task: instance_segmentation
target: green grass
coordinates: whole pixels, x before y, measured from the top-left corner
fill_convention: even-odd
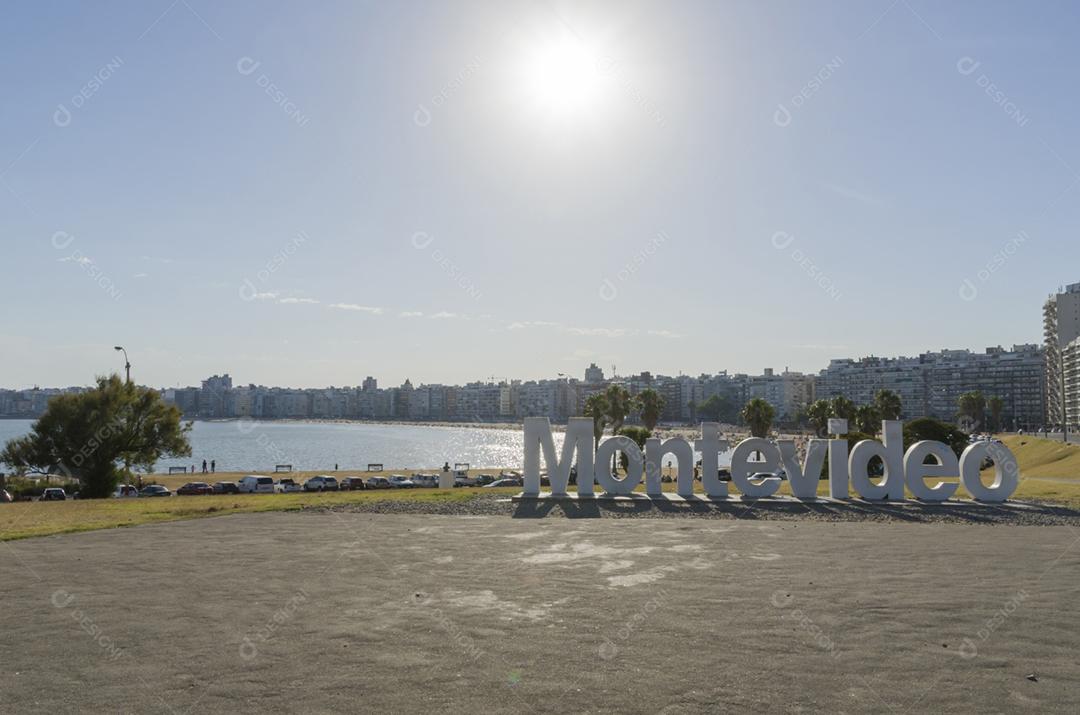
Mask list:
[[[232,514],[297,510],[387,500],[419,502],[463,502],[477,497],[481,490],[474,489],[439,490],[435,489],[414,489],[319,493],[219,495],[129,499],[74,500],[60,502],[21,502],[0,505],[0,541],[58,534]],[[520,490],[512,488],[484,489],[482,493],[512,495]]]

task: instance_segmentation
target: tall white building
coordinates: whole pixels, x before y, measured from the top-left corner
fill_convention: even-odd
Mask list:
[[[1057,425],[1062,423],[1062,406],[1070,413],[1080,413],[1080,386],[1066,384],[1063,396],[1063,378],[1068,378],[1063,373],[1063,361],[1073,359],[1065,355],[1067,350],[1074,351],[1072,345],[1080,336],[1080,282],[1067,286],[1048,298],[1043,307],[1044,325],[1044,343],[1046,359],[1046,398],[1047,418],[1050,423]]]

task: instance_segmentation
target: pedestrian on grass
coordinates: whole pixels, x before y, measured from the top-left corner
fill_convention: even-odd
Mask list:
[[[211,460],[210,467],[210,469],[211,473],[215,473],[216,469],[216,460]]]
[[[204,459],[202,463],[202,473],[207,473],[207,461]]]

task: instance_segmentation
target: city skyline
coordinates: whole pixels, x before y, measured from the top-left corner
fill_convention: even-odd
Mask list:
[[[1047,293],[1074,280],[1080,243],[1068,239],[1080,219],[1080,140],[1070,126],[1080,102],[1067,88],[1079,59],[1080,9],[1068,3],[1035,11],[1004,4],[968,6],[886,1],[775,8],[763,3],[454,4],[362,6],[338,0],[315,7],[243,3],[126,4],[111,13],[73,2],[13,5],[0,32],[0,57],[18,67],[0,123],[0,229],[7,250],[0,381],[10,385],[77,384],[119,368],[112,346],[127,345],[139,381],[168,386],[227,369],[263,384],[346,384],[359,373],[457,383],[503,372],[534,379],[588,362],[671,374],[773,368],[811,371],[842,355],[908,355],[932,348],[1041,342],[1038,315]]]
[[[835,359],[817,374],[765,369],[759,374],[728,373],[671,376],[644,371],[633,375],[607,375],[594,363],[585,368],[582,378],[561,374],[557,378],[536,380],[506,379],[446,385],[419,380],[386,386],[370,375],[354,385],[301,388],[235,383],[228,373],[207,377],[197,386],[160,389],[165,401],[176,405],[186,419],[307,419],[469,422],[518,421],[530,417],[546,417],[563,423],[584,413],[588,396],[619,384],[635,396],[648,388],[657,391],[663,402],[661,421],[690,424],[701,419],[697,408],[716,410],[710,420],[737,421],[740,406],[757,397],[772,405],[778,422],[792,424],[805,421],[811,402],[843,397],[857,404],[872,404],[883,389],[899,397],[902,416],[954,419],[961,396],[975,391],[1000,401],[1002,423],[1016,428],[1037,429],[1048,421],[1048,391],[1048,347],[1031,344],[986,348],[982,353],[965,350],[926,352],[914,357]],[[0,389],[0,416],[35,417],[61,389],[12,391]]]

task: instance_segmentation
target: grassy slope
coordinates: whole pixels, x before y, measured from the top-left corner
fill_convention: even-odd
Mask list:
[[[233,495],[120,500],[73,501],[48,503],[28,502],[0,505],[0,540],[4,540],[235,513],[296,510],[303,508],[386,499],[453,502],[472,499],[480,490],[469,489],[448,491],[417,489],[416,490],[272,495]],[[1080,510],[1080,447],[1032,437],[1007,436],[1003,440],[1015,453],[1021,466],[1022,479],[1014,499],[1058,502]],[[188,481],[201,479],[203,475],[177,475],[156,480],[174,488]],[[206,481],[225,480],[240,477],[236,474],[207,475]],[[509,488],[482,491],[511,494],[520,490]],[[821,481],[818,494],[827,495],[827,482]],[[337,472],[339,477],[350,475],[367,476],[359,472]],[[665,491],[674,491],[675,484],[664,484]],[[789,494],[788,485],[783,484],[780,494]],[[472,471],[497,473],[497,469]],[[298,479],[312,474],[292,475]]]
[[[387,499],[442,502],[465,501],[475,497],[479,490],[467,489],[444,491],[433,489],[381,490],[375,491],[247,495],[225,495],[53,502],[22,502],[0,505],[0,541],[47,535],[229,514],[271,511],[286,511]],[[520,491],[512,488],[483,490],[510,495]]]

